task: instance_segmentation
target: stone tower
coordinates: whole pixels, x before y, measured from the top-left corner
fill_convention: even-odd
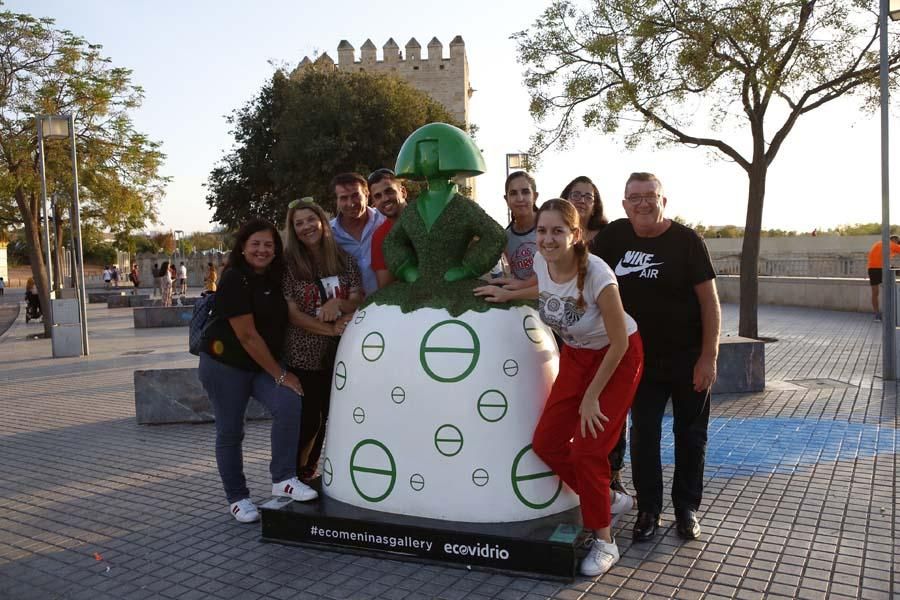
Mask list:
[[[321,55],[314,62],[305,56],[290,76],[297,77],[302,69],[314,64],[321,68],[349,71],[363,71],[395,75],[405,80],[414,87],[426,93],[445,107],[455,120],[467,127],[470,123],[468,109],[470,97],[474,91],[470,86],[465,44],[461,36],[457,36],[449,43],[449,59],[443,56],[443,44],[435,37],[428,43],[426,57],[422,58],[422,49],[416,38],[410,38],[405,47],[405,56],[392,37],[382,46],[382,59],[378,60],[376,47],[372,41],[367,39],[360,48],[360,58],[356,60],[355,49],[346,39],[341,41],[337,49],[338,60],[336,64],[327,53]]]

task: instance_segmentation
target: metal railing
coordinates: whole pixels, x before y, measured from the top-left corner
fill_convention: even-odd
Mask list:
[[[814,257],[782,258],[759,258],[758,263],[758,274],[765,276],[812,277],[838,277],[865,278],[867,274],[867,256],[816,256]],[[714,257],[712,260],[716,273],[722,275],[740,275],[740,256]]]

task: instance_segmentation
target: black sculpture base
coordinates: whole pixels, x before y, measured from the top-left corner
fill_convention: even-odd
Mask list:
[[[321,495],[318,500],[307,503],[294,502],[286,498],[274,498],[261,506],[262,541],[303,545],[329,550],[379,556],[394,559],[437,563],[460,567],[572,580],[577,572],[578,561],[586,554],[590,533],[582,529],[579,509],[575,508],[553,516],[523,522],[494,524],[453,522],[387,513],[356,507]]]

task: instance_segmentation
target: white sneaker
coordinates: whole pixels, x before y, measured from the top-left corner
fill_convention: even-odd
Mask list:
[[[318,493],[313,489],[299,480],[296,476],[272,485],[272,494],[277,497],[289,497],[297,501],[309,501],[318,498]]]
[[[611,491],[611,504],[610,508],[611,516],[611,520],[610,527],[615,527],[621,516],[634,508],[635,501],[633,496],[619,492]]]
[[[242,523],[250,523],[258,521],[260,517],[258,510],[254,503],[248,498],[246,498],[230,504],[229,511],[236,520]]]
[[[614,539],[608,543],[600,539],[595,539],[587,556],[583,559],[580,569],[582,575],[589,576],[595,576],[605,574],[612,566],[618,562],[620,556],[619,551]]]

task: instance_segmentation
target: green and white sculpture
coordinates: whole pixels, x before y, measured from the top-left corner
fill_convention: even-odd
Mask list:
[[[551,333],[533,308],[524,304],[499,307],[474,296],[471,290],[484,282],[476,278],[497,263],[505,243],[504,230],[475,203],[459,193],[451,178],[481,174],[486,169],[480,153],[466,133],[449,125],[434,122],[415,131],[402,146],[395,170],[400,177],[425,181],[427,188],[403,213],[384,243],[387,265],[400,280],[370,297],[343,334],[336,361],[322,479],[324,494],[348,504],[390,513],[466,522],[515,522],[546,516],[577,506],[579,500],[531,451],[532,434],[557,372],[557,349]]]

